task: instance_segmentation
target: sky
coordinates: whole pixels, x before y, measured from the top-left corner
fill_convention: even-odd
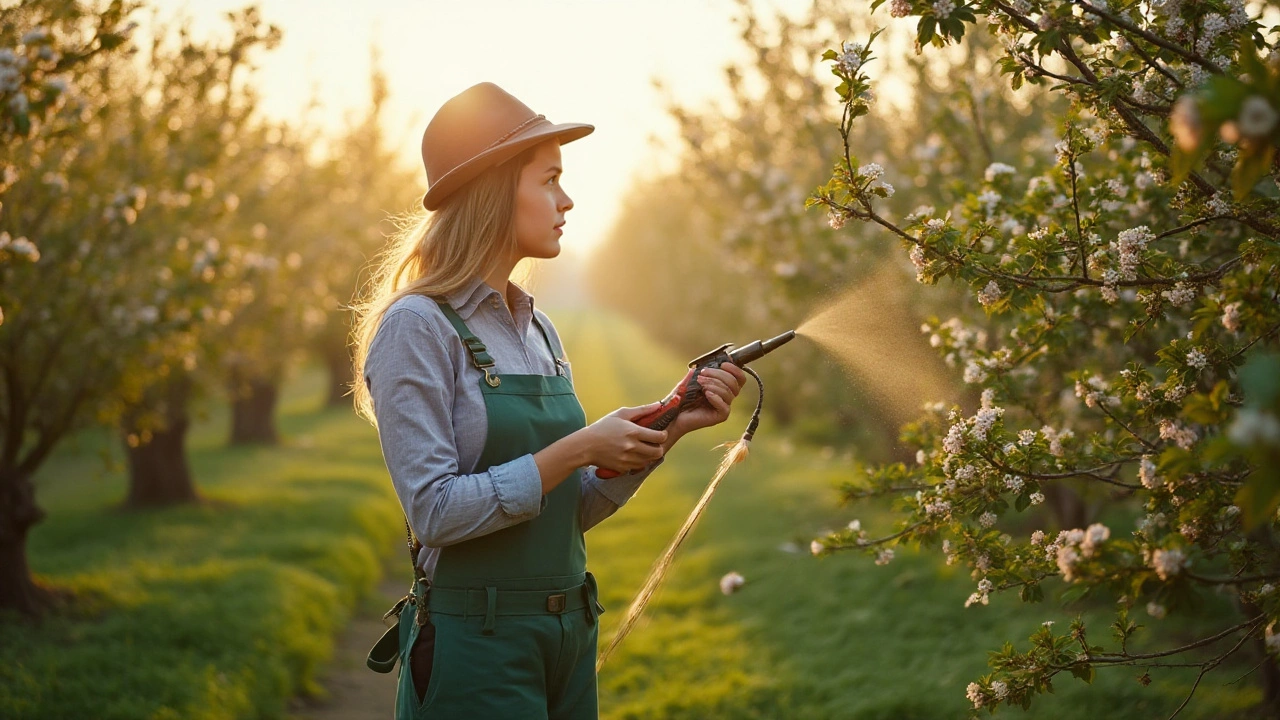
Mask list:
[[[575,201],[561,242],[566,253],[581,257],[607,235],[633,177],[654,172],[671,160],[652,139],[666,139],[668,149],[677,132],[652,81],[659,77],[679,102],[697,106],[724,95],[723,66],[744,53],[732,21],[737,5],[731,0],[416,0],[257,0],[264,19],[283,28],[282,45],[259,58],[263,111],[277,118],[298,118],[314,96],[321,104],[320,122],[332,129],[341,128],[346,115],[367,105],[372,48],[377,50],[391,86],[387,129],[407,162],[421,169],[420,136],[433,112],[449,98],[479,81],[493,81],[554,122],[584,122],[596,125],[593,135],[563,147],[564,185]],[[164,11],[186,12],[197,31],[220,32],[225,11],[242,8],[244,0],[161,0]],[[799,13],[808,4],[807,0],[774,0],[758,3]],[[425,172],[421,172],[421,187],[406,189],[406,197],[425,192]]]

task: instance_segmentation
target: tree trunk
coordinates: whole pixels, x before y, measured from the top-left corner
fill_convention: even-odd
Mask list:
[[[186,377],[175,377],[166,382],[157,394],[158,399],[150,410],[159,417],[158,426],[144,430],[139,429],[135,422],[139,416],[139,410],[129,414],[125,428],[126,454],[130,482],[125,508],[161,507],[197,501],[199,497],[187,459],[185,448],[185,437],[190,424],[187,408],[191,382]]]
[[[26,545],[29,529],[43,519],[44,513],[35,503],[34,488],[29,479],[11,470],[0,475],[0,610],[13,610],[32,617],[38,616],[49,604],[51,595],[33,581],[27,559]]]
[[[1046,499],[1047,505],[1061,529],[1068,529],[1085,528],[1088,522],[1088,509],[1084,501],[1075,489],[1061,482],[1050,482],[1042,486]]]
[[[275,412],[279,391],[279,381],[276,377],[249,376],[237,368],[233,368],[231,375],[232,414],[231,445],[254,444],[274,445],[279,442],[275,424]]]
[[[332,407],[350,404],[349,395],[353,378],[353,368],[351,355],[343,335],[336,343],[334,338],[322,338],[320,344],[320,352],[328,371],[328,391],[327,406]]]

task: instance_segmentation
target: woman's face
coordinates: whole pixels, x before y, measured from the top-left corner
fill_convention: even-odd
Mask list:
[[[560,252],[560,238],[567,211],[573,207],[573,202],[560,185],[560,178],[562,171],[559,141],[552,140],[537,146],[531,161],[522,169],[517,186],[515,225],[518,251],[523,257],[542,258],[555,258]]]

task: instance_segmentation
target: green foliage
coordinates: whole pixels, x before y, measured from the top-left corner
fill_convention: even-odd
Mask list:
[[[847,461],[792,439],[767,417],[747,459],[733,469],[687,542],[645,618],[604,667],[599,681],[603,719],[742,718],[929,720],[963,716],[965,678],[983,672],[985,657],[974,649],[1000,644],[1001,638],[1041,630],[1063,655],[1075,656],[1071,638],[1059,639],[1041,623],[1064,612],[1055,587],[1037,605],[1023,606],[1011,597],[992,597],[990,606],[966,609],[963,600],[972,588],[968,574],[930,554],[906,552],[885,567],[851,557],[811,557],[807,544],[815,529],[846,526],[852,509],[833,507],[833,485],[845,478]],[[711,446],[737,436],[750,407],[742,402],[726,424],[685,438],[619,513],[587,533],[591,568],[599,579],[606,612],[601,618],[603,643],[608,641],[651,565],[701,493],[719,456]],[[630,323],[598,313],[552,313],[574,361],[575,381],[589,418],[663,392],[684,360]],[[1194,673],[1180,670],[1144,689],[1127,673],[1098,673],[1092,686],[1071,679],[1055,685],[1054,719],[1116,718],[1116,707],[1142,717],[1165,717],[1175,708]],[[1223,689],[1184,717],[1218,718],[1255,701],[1258,690],[1239,684]],[[856,511],[867,526],[892,523],[894,513],[885,502],[861,504]],[[745,585],[730,596],[721,595],[716,580],[731,570],[745,575]],[[1091,622],[1107,622],[1107,608],[1090,605],[1067,609]],[[1183,625],[1180,632],[1197,632],[1211,624]]]
[[[31,559],[44,581],[75,592],[75,600],[34,627],[9,616],[0,625],[0,714],[7,718],[281,718],[292,694],[317,692],[316,671],[332,652],[332,640],[359,598],[376,583],[386,554],[401,541],[401,516],[372,429],[347,412],[313,410],[324,397],[320,374],[313,371],[287,392],[284,425],[293,440],[281,449],[228,449],[222,446],[224,409],[218,406],[194,434],[194,465],[205,481],[206,504],[161,512],[122,513],[113,507],[125,481],[119,472],[95,478],[94,447],[113,444],[111,436],[90,432],[49,462],[37,480],[52,514],[30,537]]]
[[[948,0],[925,6],[899,0],[890,7],[893,17],[919,14],[917,45],[948,46],[960,37],[940,24],[970,6],[1005,49],[998,65],[1015,91],[1030,76],[1057,80],[1051,91],[1071,101],[1058,126],[1054,163],[1024,182],[1022,168],[993,164],[981,182],[956,183],[957,202],[944,216],[929,208],[896,221],[865,178],[879,176],[858,159],[856,95],[872,83],[864,67],[832,60],[851,92],[836,91],[846,109],[837,128],[843,144],[830,182],[817,188],[809,202],[843,219],[875,223],[903,242],[926,285],[947,277],[975,294],[983,310],[925,323],[933,345],[964,366],[964,381],[983,391],[975,413],[938,406],[903,430],[902,439],[918,449],[916,465],[861,468],[847,499],[904,492],[894,532],[877,539],[861,528],[831,534],[820,542],[825,549],[857,548],[883,559],[889,544],[933,545],[939,538],[949,561],[969,564],[979,585],[969,602],[986,604],[993,592],[1020,588],[1023,602],[1037,602],[1042,585],[1064,583],[1063,599],[1110,602],[1117,610],[1118,648],[1086,643],[1088,621],[1077,619],[1066,636],[1038,630],[1030,651],[992,653],[992,674],[968,685],[973,710],[1029,704],[1062,671],[1091,683],[1097,670],[1120,666],[1168,667],[1132,650],[1129,609],[1143,605],[1157,620],[1174,613],[1214,620],[1221,643],[1202,658],[1179,636],[1167,633],[1168,658],[1190,653],[1206,673],[1258,638],[1271,638],[1280,607],[1274,593],[1280,559],[1273,539],[1280,496],[1276,383],[1280,363],[1258,350],[1276,342],[1280,313],[1276,300],[1280,204],[1273,182],[1256,183],[1270,166],[1275,125],[1274,71],[1259,60],[1263,48],[1276,55],[1241,2],[1117,7],[1085,3],[954,4]],[[1066,517],[1056,537],[1038,529],[1025,541],[1003,531],[1011,511],[1030,512],[1069,482],[1108,491],[1110,504],[1143,514],[1132,537],[1105,518]],[[1234,596],[1242,617],[1227,621],[1205,609],[1207,596]],[[1205,139],[1227,127],[1244,139],[1227,153]],[[1185,85],[1200,85],[1203,111],[1190,99],[1172,101]],[[1150,127],[1162,127],[1172,113],[1176,153]]]
[[[1260,55],[1252,34],[1240,36],[1238,58],[1239,74],[1219,74],[1211,77],[1192,93],[1180,99],[1170,120],[1176,142],[1171,155],[1172,181],[1176,184],[1183,182],[1193,170],[1202,164],[1214,149],[1213,136],[1220,135],[1224,141],[1237,146],[1236,159],[1230,174],[1230,185],[1235,201],[1243,201],[1270,170],[1280,141],[1280,59],[1273,57],[1266,63]]]

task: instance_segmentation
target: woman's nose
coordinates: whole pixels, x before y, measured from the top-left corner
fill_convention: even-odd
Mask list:
[[[561,197],[559,205],[559,209],[562,213],[573,208],[574,204],[572,198],[565,192],[561,189]]]

